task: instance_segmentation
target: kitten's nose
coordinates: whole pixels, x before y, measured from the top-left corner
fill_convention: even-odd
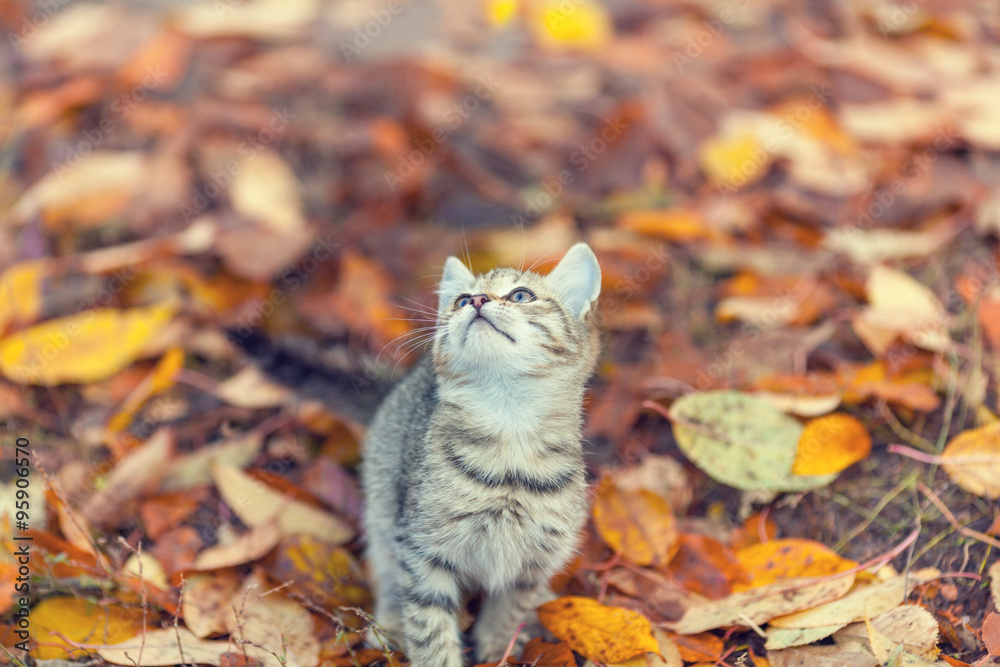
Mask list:
[[[490,301],[489,297],[485,294],[480,294],[471,296],[471,303],[478,312],[486,302]]]

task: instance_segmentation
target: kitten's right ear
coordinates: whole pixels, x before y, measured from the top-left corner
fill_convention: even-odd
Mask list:
[[[450,306],[452,301],[460,294],[470,289],[475,282],[475,276],[456,256],[449,256],[445,262],[443,273],[438,289],[439,301],[438,311],[443,312]]]

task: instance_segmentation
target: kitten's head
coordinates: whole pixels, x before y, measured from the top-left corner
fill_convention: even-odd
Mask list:
[[[501,268],[476,276],[455,256],[447,258],[439,288],[438,327],[433,346],[433,357],[439,373],[450,376],[501,375],[564,376],[589,375],[595,365],[598,345],[594,314],[601,283],[600,267],[594,254],[587,244],[580,243],[572,247],[552,272],[545,276],[529,271]]]

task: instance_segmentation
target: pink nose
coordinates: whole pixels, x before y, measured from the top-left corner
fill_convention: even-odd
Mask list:
[[[489,297],[484,294],[480,294],[471,296],[471,304],[475,307],[477,311],[487,302],[490,301]]]

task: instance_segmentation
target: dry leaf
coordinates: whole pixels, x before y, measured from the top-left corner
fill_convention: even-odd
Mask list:
[[[73,596],[56,596],[43,599],[31,609],[31,637],[35,644],[30,653],[35,659],[44,660],[69,659],[79,651],[70,654],[67,650],[72,647],[55,632],[68,640],[79,643],[115,643],[134,635],[142,626],[143,613],[139,607],[127,607],[117,604],[101,606]]]
[[[639,565],[666,565],[676,548],[677,533],[676,522],[670,507],[663,498],[645,489],[634,491],[621,491],[609,478],[605,478],[598,488],[592,512],[595,526],[607,544]]]
[[[872,443],[871,438],[863,424],[853,416],[843,413],[836,413],[823,416],[807,422],[799,441],[795,461],[792,467],[792,473],[802,475],[819,475],[839,472],[853,464],[866,458],[870,454]]]
[[[302,210],[301,195],[302,187],[290,166],[275,152],[260,149],[252,159],[245,161],[243,167],[233,178],[229,193],[234,210],[246,217],[263,225],[279,235],[301,233],[306,225]]]
[[[646,652],[658,651],[658,644],[652,633],[652,628],[648,620],[642,616],[626,609],[607,606],[589,598],[570,596],[556,599],[541,606],[538,610],[539,619],[550,632],[586,658],[595,661],[609,662],[624,661]]]
[[[89,520],[98,525],[106,525],[129,510],[129,504],[143,492],[153,488],[163,475],[174,448],[174,435],[170,428],[160,428],[146,441],[120,461],[106,478],[103,488],[88,499],[83,507],[83,513]]]
[[[802,577],[819,577],[836,574],[856,567],[858,563],[841,557],[821,543],[806,539],[788,538],[750,546],[739,550],[736,554],[740,564],[750,580],[750,585],[734,585],[735,590],[743,590],[773,583],[781,580]]]
[[[897,337],[903,336],[917,346],[931,351],[943,351],[951,344],[947,329],[948,314],[932,291],[905,273],[898,270],[879,265],[872,268],[866,287],[870,306],[854,317],[853,326],[856,334],[875,355],[883,355]]]
[[[147,158],[142,152],[94,152],[80,158],[78,163],[62,163],[22,195],[13,209],[13,220],[22,223],[34,215],[40,215],[47,225],[56,226],[71,221],[86,225],[99,225],[120,214],[147,183]]]
[[[229,616],[229,607],[233,596],[239,588],[239,581],[231,570],[216,573],[204,574],[192,574],[186,579],[181,607],[184,624],[197,638],[205,638],[213,635],[224,634],[227,630],[226,621]]]
[[[856,645],[849,646],[808,646],[767,652],[772,667],[879,667],[879,661],[864,646]]]
[[[332,514],[290,498],[244,473],[237,467],[215,462],[212,466],[212,475],[223,499],[247,526],[258,526],[276,521],[283,536],[304,533],[335,544],[343,544],[352,538],[355,532],[349,525]]]
[[[917,605],[911,604],[904,604],[870,619],[870,625],[895,645],[902,645],[906,651],[932,659],[938,654],[936,646],[939,638],[939,626],[932,613]],[[845,643],[851,641],[868,641],[870,637],[867,623],[857,622],[851,624],[836,632],[833,639],[839,643]]]
[[[952,480],[964,489],[972,493],[991,499],[1000,498],[1000,421],[979,428],[961,433],[948,443],[941,455],[941,463]]]
[[[832,602],[818,606],[814,606],[803,611],[770,619],[770,624],[775,627],[790,628],[809,628],[862,621],[868,616],[881,614],[903,603],[907,595],[916,585],[930,581],[940,576],[940,572],[932,568],[926,568],[903,575],[898,575],[886,581],[859,586],[848,594]]]
[[[27,324],[34,321],[40,315],[42,302],[42,281],[49,273],[50,266],[45,260],[30,260],[20,262],[9,267],[0,274],[0,337],[11,324]]]
[[[537,40],[544,46],[554,49],[575,48],[579,49],[596,50],[606,45],[611,38],[613,29],[611,18],[603,4],[594,0],[576,0],[571,4],[554,0],[532,0],[530,8],[530,25]]]
[[[261,558],[271,551],[279,542],[281,538],[281,532],[275,523],[267,523],[253,527],[249,531],[231,541],[223,541],[202,551],[196,558],[193,567],[198,570],[211,570],[235,566],[252,562]]]
[[[228,640],[212,641],[200,639],[183,627],[148,631],[140,635],[135,635],[128,639],[109,643],[114,644],[97,650],[98,656],[110,663],[130,667],[169,667],[184,664],[201,664],[218,666],[222,655],[230,649],[231,644]],[[244,648],[250,655],[255,655],[260,650],[249,646]],[[141,663],[137,661],[141,649],[142,655]]]
[[[53,320],[17,332],[0,340],[0,372],[13,381],[24,384],[52,385],[70,382],[85,383],[106,379],[126,367],[145,352],[148,344],[167,326],[176,311],[177,305],[174,301],[144,308],[92,310]]]
[[[752,623],[760,624],[795,610],[810,609],[842,597],[849,591],[854,579],[853,574],[831,578],[810,578],[785,580],[733,594],[725,598],[690,607],[685,612],[683,617],[673,625],[672,630],[681,634],[693,634],[734,624],[748,625]]]

